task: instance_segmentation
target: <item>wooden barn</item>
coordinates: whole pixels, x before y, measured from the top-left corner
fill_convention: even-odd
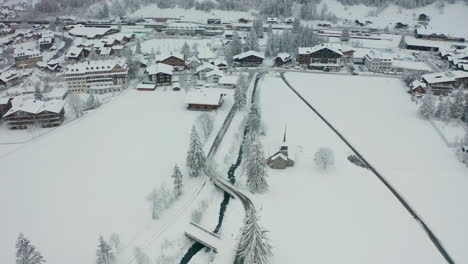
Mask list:
[[[169,55],[158,55],[156,58],[156,62],[159,63],[166,64],[171,66],[174,67],[175,70],[184,70],[186,65],[185,60],[183,55],[179,53],[173,53]]]
[[[335,71],[340,69],[341,65],[341,61],[344,55],[341,50],[329,44],[321,44],[313,47],[307,47],[299,48],[298,53],[298,63],[302,65],[306,65],[308,68],[320,70],[328,70]]]
[[[290,64],[292,60],[291,55],[288,53],[279,53],[275,59],[275,65],[278,66],[282,66],[286,64]]]

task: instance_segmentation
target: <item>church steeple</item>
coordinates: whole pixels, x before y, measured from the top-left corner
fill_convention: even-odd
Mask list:
[[[287,138],[286,134],[287,136],[286,130],[287,132],[286,125],[285,128],[283,138],[283,142],[280,148],[280,152],[287,156],[288,156],[288,151]]]

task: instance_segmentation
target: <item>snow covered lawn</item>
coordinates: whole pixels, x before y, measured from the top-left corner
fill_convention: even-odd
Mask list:
[[[41,252],[49,264],[66,263],[73,264],[94,263],[97,243],[100,233],[107,239],[112,232],[120,234],[122,243],[132,256],[133,246],[141,246],[151,258],[161,252],[153,242],[176,221],[179,226],[174,230],[182,237],[183,226],[190,220],[190,205],[195,199],[195,194],[204,179],[187,180],[185,158],[189,140],[190,128],[201,113],[186,110],[184,102],[185,92],[139,92],[132,90],[81,119],[59,128],[53,132],[25,145],[21,148],[0,159],[2,182],[0,186],[0,210],[3,216],[0,223],[0,263],[14,263],[15,241],[19,232],[23,232]],[[144,198],[153,188],[165,183],[172,189],[171,173],[175,163],[179,164],[185,179],[185,195],[158,221],[152,221],[148,203]],[[218,130],[233,101],[229,98],[216,114],[214,132]],[[213,198],[210,189],[206,189],[200,196]],[[217,206],[218,200],[208,205]],[[190,245],[187,240],[182,245]]]
[[[356,76],[345,76],[317,74],[287,73],[286,77],[294,87],[332,123],[368,160],[380,172],[386,177],[413,206],[426,221],[457,263],[468,263],[468,253],[466,249],[468,234],[468,169],[456,159],[455,154],[446,145],[428,121],[420,119],[417,113],[417,106],[411,102],[401,81],[397,79]],[[397,233],[401,226],[392,225],[391,231]],[[389,193],[383,189],[378,193]],[[402,207],[395,202],[397,209]]]

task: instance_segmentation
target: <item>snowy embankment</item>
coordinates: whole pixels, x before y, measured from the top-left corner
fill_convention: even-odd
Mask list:
[[[153,17],[178,18],[183,20],[201,23],[206,23],[208,18],[220,18],[224,21],[236,21],[240,18],[252,18],[251,14],[247,12],[235,11],[213,10],[209,12],[193,9],[174,8],[166,9],[159,8],[156,4],[151,4],[138,10],[128,17]]]
[[[466,204],[468,200],[468,169],[457,160],[455,154],[443,141],[428,121],[419,118],[416,105],[411,102],[401,81],[397,79],[353,76],[335,76],[315,74],[288,73],[286,76],[291,85],[324,115],[406,199],[419,213],[439,239],[456,263],[468,263],[468,254],[466,250],[468,228],[464,223],[468,223],[468,210]],[[382,191],[388,193],[388,189]]]
[[[5,215],[0,224],[0,263],[14,263],[14,243],[19,232],[23,232],[38,248],[49,263],[68,263],[72,264],[93,263],[99,234],[107,238],[114,232],[120,235],[122,243],[122,259],[126,261],[131,259],[133,247],[141,247],[152,258],[157,258],[163,250],[158,250],[168,243],[162,238],[177,239],[182,247],[191,243],[183,237],[183,226],[190,221],[191,209],[204,200],[208,201],[208,208],[217,206],[217,201],[210,201],[218,193],[221,200],[221,193],[213,188],[203,188],[195,200],[204,178],[189,179],[185,167],[185,157],[188,146],[190,129],[201,112],[186,111],[184,102],[185,92],[145,92],[129,91],[129,93],[86,116],[32,142],[0,159],[3,178],[0,187],[0,209]],[[168,210],[162,214],[161,220],[153,221],[145,196],[154,188],[164,183],[172,188],[171,172],[176,162],[181,167],[185,182],[184,187],[185,194]],[[221,110],[217,110],[214,132],[230,110],[230,99]],[[208,214],[203,222],[213,218]]]
[[[270,190],[262,195],[256,195],[256,206],[262,219],[262,225],[270,231],[269,236],[273,244],[274,255],[270,263],[389,263],[443,263],[443,259],[421,229],[372,173],[349,162],[346,157],[352,152],[297,96],[293,94],[280,78],[268,76],[260,84],[259,91],[260,101],[266,133],[264,143],[266,155],[276,153],[282,141],[285,126],[287,126],[287,138],[290,156],[296,163],[294,167],[283,170],[269,170],[269,178]],[[335,167],[325,172],[315,167],[313,160],[315,152],[321,147],[330,147],[335,153]],[[327,101],[329,105],[338,106],[332,101]]]

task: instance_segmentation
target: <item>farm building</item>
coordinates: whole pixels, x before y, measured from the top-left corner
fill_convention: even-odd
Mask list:
[[[275,65],[278,66],[283,66],[283,65],[291,63],[292,59],[290,54],[288,53],[279,53],[275,59]]]
[[[199,90],[188,93],[186,97],[185,102],[187,105],[187,109],[192,110],[214,110],[218,109],[222,105],[224,98],[224,94],[214,89],[199,89]]]
[[[264,57],[263,55],[258,52],[254,51],[251,50],[237,55],[233,57],[235,66],[246,67],[257,67],[263,63]]]
[[[275,169],[286,169],[287,167],[291,167],[295,165],[293,160],[289,158],[288,147],[287,143],[286,142],[286,133],[285,133],[282,144],[279,151],[274,154],[267,159],[266,161],[270,168]]]

